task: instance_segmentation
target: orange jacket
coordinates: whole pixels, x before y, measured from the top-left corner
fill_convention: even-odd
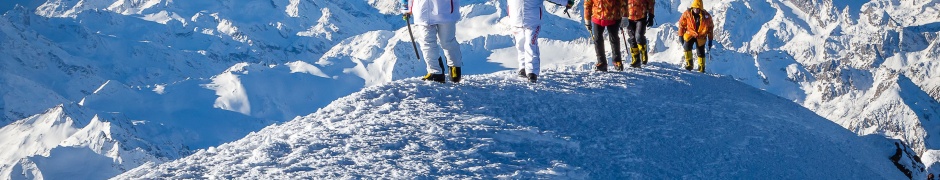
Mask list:
[[[623,13],[626,8],[625,0],[585,0],[584,3],[584,17],[587,22],[591,22],[593,19],[609,21],[615,20],[618,21],[622,19]]]
[[[628,0],[627,7],[623,16],[628,18],[630,20],[637,21],[646,18],[647,13],[654,14],[655,0]]]
[[[683,38],[687,41],[692,38],[696,38],[700,43],[704,43],[705,38],[709,39],[713,39],[713,32],[714,26],[711,15],[703,9],[701,10],[699,18],[700,18],[700,23],[696,29],[695,19],[691,10],[690,9],[684,12],[679,21],[679,28],[678,35]]]

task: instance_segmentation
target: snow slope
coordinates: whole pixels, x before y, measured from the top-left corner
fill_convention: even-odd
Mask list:
[[[365,87],[423,74],[423,62],[412,59],[398,61],[400,57],[410,57],[411,49],[407,34],[399,17],[374,12],[393,13],[395,5],[382,1],[347,1],[325,2],[279,0],[268,3],[257,1],[117,1],[100,0],[73,1],[52,0],[42,3],[29,3],[6,12],[0,20],[0,41],[4,46],[0,53],[0,109],[3,113],[0,123],[8,127],[0,133],[20,135],[0,137],[0,142],[18,143],[53,135],[58,138],[13,150],[1,157],[0,172],[4,178],[19,174],[35,177],[45,174],[66,175],[45,177],[82,177],[86,174],[67,174],[68,166],[35,166],[30,158],[78,157],[67,152],[51,154],[57,148],[73,148],[78,146],[61,142],[72,137],[84,142],[107,141],[122,149],[143,149],[143,161],[160,162],[185,156],[195,150],[234,140],[264,126],[314,112],[334,100]],[[469,53],[466,65],[477,67],[465,70],[467,74],[505,70],[499,63],[483,61],[490,50],[484,44],[501,48],[511,46],[507,35],[475,34],[464,47],[479,53]],[[99,154],[88,158],[111,159],[110,168],[90,177],[110,176],[126,170],[123,154],[97,150],[103,147],[81,145]],[[93,123],[95,115],[106,115],[113,121],[120,121],[121,126],[111,126],[104,136],[73,136],[76,131]],[[62,128],[40,129],[28,122],[30,117],[58,117],[58,106],[65,112],[84,112],[82,117],[71,114],[61,115],[79,123],[66,123]],[[466,16],[486,17],[478,21],[493,23],[499,16],[486,9]],[[110,132],[127,132],[131,138],[121,139]],[[563,49],[567,44],[558,43],[556,48]],[[29,134],[19,134],[23,131],[35,131]],[[253,12],[243,12],[249,6]]]
[[[381,61],[353,63],[353,59],[331,51],[331,47],[352,36],[366,37],[367,31],[389,28],[377,14],[363,14],[371,7],[365,2],[320,2],[279,1],[259,7],[256,1],[222,1],[214,2],[192,1],[55,1],[26,3],[29,7],[18,6],[3,13],[0,23],[0,92],[0,135],[0,144],[11,148],[0,151],[0,179],[23,176],[56,179],[76,177],[111,177],[146,162],[160,162],[183,157],[198,149],[233,141],[265,126],[314,112],[331,101],[361,89],[367,82],[392,72],[357,70],[373,63],[396,64]],[[39,162],[93,162],[96,171],[77,172],[70,166],[43,165]],[[403,37],[386,30],[372,32],[389,41],[397,42]],[[265,13],[243,14],[246,5],[260,12],[284,12],[280,14]],[[352,20],[372,24],[339,23]],[[362,58],[374,59],[368,55],[358,54]],[[329,53],[332,58],[320,58]],[[383,44],[377,48],[388,48]]]
[[[337,100],[318,112],[280,125],[271,126],[237,141],[200,151],[189,157],[159,165],[148,164],[123,174],[115,179],[158,178],[258,179],[415,178],[483,178],[666,179],[685,178],[727,179],[771,177],[789,179],[905,179],[888,159],[894,151],[890,141],[883,138],[861,137],[792,102],[728,78],[657,67],[619,73],[590,73],[585,65],[573,71],[547,71],[539,84],[528,84],[509,71],[469,76],[458,86],[424,82],[412,78],[372,87]]]
[[[5,12],[0,24],[0,43],[5,44],[1,58],[0,91],[3,95],[1,124],[6,124],[42,112],[59,104],[75,102],[88,95],[106,81],[114,81],[133,86],[149,86],[173,83],[190,79],[206,79],[219,74],[239,63],[278,64],[301,61],[311,64],[321,61],[333,61],[346,59],[320,59],[333,47],[347,38],[378,30],[387,31],[390,26],[381,14],[365,13],[375,11],[365,2],[331,2],[321,3],[290,1],[286,0],[264,3],[257,1],[148,1],[132,2],[109,0],[70,1],[50,0],[36,7],[21,7]],[[367,73],[343,72],[346,68],[355,68],[356,63],[345,62],[318,66],[319,68],[328,67],[328,76],[349,83],[383,76],[382,72]],[[356,85],[336,87],[340,95],[327,98],[331,100],[363,88],[363,82],[356,82]],[[254,12],[243,12],[244,7],[252,7]],[[281,117],[256,116],[262,118],[277,119]],[[283,114],[289,118],[299,114]],[[314,108],[301,114],[313,112]]]
[[[78,129],[107,129],[93,123],[95,115],[110,120],[110,136],[74,135],[75,142],[116,142],[121,149],[142,149],[146,158],[110,154],[99,149],[112,146],[82,145],[87,151],[55,151],[48,148],[73,148],[77,144],[61,142],[36,143],[32,148],[20,148],[1,157],[0,173],[22,172],[58,174],[69,169],[48,166],[38,170],[30,158],[74,157],[69,152],[85,155],[90,151],[99,155],[87,157],[112,159],[111,169],[89,177],[106,177],[135,166],[122,159],[160,162],[185,156],[195,150],[234,140],[262,127],[314,112],[338,98],[368,87],[423,74],[424,63],[414,59],[404,22],[398,17],[396,1],[348,1],[274,0],[269,1],[57,0],[38,1],[14,0],[0,2],[0,6],[19,2],[23,7],[0,7],[5,12],[0,21],[0,125],[8,125],[0,142],[22,142],[32,139],[51,137],[71,138]],[[940,156],[928,154],[937,150],[936,127],[940,127],[940,82],[937,78],[938,31],[940,0],[901,1],[895,0],[723,0],[706,2],[706,9],[715,14],[719,38],[708,68],[711,73],[721,74],[800,104],[858,134],[881,134],[907,142],[930,164]],[[465,56],[465,74],[484,74],[515,68],[515,55],[505,18],[505,1],[462,0],[458,37]],[[568,66],[591,62],[594,57],[587,33],[580,22],[581,7],[572,10],[569,18],[557,6],[545,5],[544,26],[540,36],[544,70],[566,71]],[[675,21],[690,1],[660,0],[657,4],[657,25],[650,29],[652,61],[679,67],[680,49],[675,43]],[[67,128],[31,129],[41,127],[28,125],[31,117],[57,117],[58,107],[64,112],[85,112],[82,116],[66,113],[74,122]],[[113,132],[128,132],[122,141]],[[30,135],[11,135],[33,130]]]
[[[919,155],[931,149],[937,149],[937,135],[940,119],[940,77],[935,72],[940,65],[936,60],[940,55],[940,27],[940,1],[848,0],[821,1],[817,0],[790,0],[786,1],[720,1],[707,6],[715,15],[721,42],[714,54],[713,72],[728,75],[751,85],[802,104],[811,110],[859,134],[881,134],[903,140],[914,148]]]

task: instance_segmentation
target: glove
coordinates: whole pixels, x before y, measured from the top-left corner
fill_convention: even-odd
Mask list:
[[[709,51],[713,46],[713,40],[709,40],[708,44],[709,48]]]
[[[408,13],[404,13],[402,17],[403,20],[408,21],[410,18],[411,14],[410,12]]]
[[[679,36],[677,39],[680,44],[683,45],[685,44],[685,42],[682,36]]]
[[[566,9],[570,9],[572,8],[574,4],[574,0],[568,0],[566,6],[565,4]]]
[[[585,24],[585,26],[588,31],[592,31],[592,27],[590,23],[586,23],[588,24]]]
[[[655,15],[651,13],[650,12],[647,16],[647,27],[652,27],[655,23],[654,21]]]

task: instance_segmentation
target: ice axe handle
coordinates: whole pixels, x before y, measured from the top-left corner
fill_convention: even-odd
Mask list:
[[[417,58],[419,60],[421,59],[419,53],[417,49],[415,39],[414,41],[414,36],[412,30],[410,20],[409,22],[406,18],[406,22],[408,29],[409,35],[411,39],[414,51]]]

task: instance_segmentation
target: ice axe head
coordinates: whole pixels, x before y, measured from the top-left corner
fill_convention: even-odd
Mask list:
[[[569,18],[571,18],[569,11],[567,11],[571,8],[567,8],[563,11],[567,16]]]

